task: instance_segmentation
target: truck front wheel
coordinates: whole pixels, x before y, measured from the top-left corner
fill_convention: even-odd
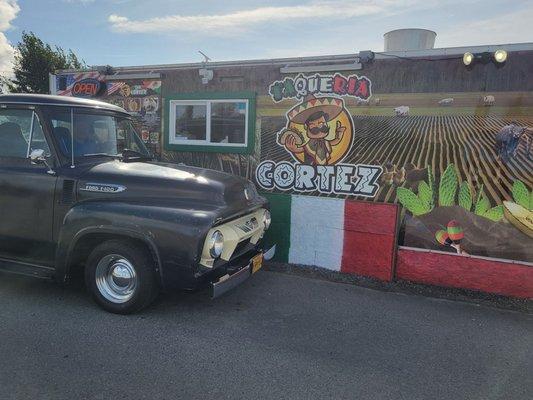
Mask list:
[[[155,273],[155,262],[148,251],[127,241],[111,240],[98,245],[91,253],[88,258],[85,270],[85,279],[86,285],[97,304],[107,311],[120,314],[129,314],[140,310],[149,305],[157,295],[159,289]]]

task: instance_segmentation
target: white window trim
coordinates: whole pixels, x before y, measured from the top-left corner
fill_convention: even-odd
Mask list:
[[[169,105],[169,143],[173,145],[198,146],[236,147],[246,148],[248,144],[249,106],[249,99],[206,99],[204,100],[170,100]],[[211,104],[218,102],[234,102],[245,103],[246,107],[245,112],[245,120],[244,143],[229,143],[211,142]],[[176,118],[176,105],[206,105],[206,140],[180,140],[175,138]]]

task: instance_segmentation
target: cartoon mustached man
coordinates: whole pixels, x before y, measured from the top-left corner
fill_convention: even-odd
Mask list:
[[[335,125],[335,134],[334,138],[328,138],[331,129],[329,122],[339,115],[342,110],[342,106],[340,100],[333,98],[317,98],[310,96],[288,113],[289,122],[288,127],[281,132],[278,140],[287,150],[295,155],[304,153],[304,163],[314,165],[329,165],[333,147],[338,145],[341,141],[347,128],[343,126],[338,120]],[[300,132],[293,124],[299,124],[304,126],[305,133]]]

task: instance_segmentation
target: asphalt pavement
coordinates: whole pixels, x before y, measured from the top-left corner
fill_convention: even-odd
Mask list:
[[[205,292],[168,295],[140,314],[129,316],[112,315],[98,309],[79,285],[63,287],[49,282],[0,273],[0,399],[366,399],[423,400],[457,399],[533,399],[533,315],[473,304],[370,289],[270,271],[261,271],[235,290],[214,301]]]

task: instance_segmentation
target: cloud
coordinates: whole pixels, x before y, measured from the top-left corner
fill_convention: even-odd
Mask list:
[[[63,2],[68,3],[75,4],[79,3],[80,4],[87,4],[92,3],[96,0],[63,0]]]
[[[107,17],[113,31],[125,33],[200,32],[233,33],[241,31],[254,25],[272,22],[282,22],[291,23],[308,19],[319,21],[326,19],[348,19],[360,16],[388,13],[396,9],[403,9],[411,5],[429,2],[420,0],[405,0],[401,1],[387,0],[359,1],[339,0],[331,1],[314,1],[303,5],[270,7],[261,7],[253,9],[237,11],[225,14],[201,15],[182,15],[178,14],[141,20],[131,20],[124,16],[113,14]]]
[[[9,29],[11,26],[11,21],[16,18],[16,16],[20,10],[20,8],[15,0],[0,0],[0,32]]]
[[[533,2],[524,8],[494,17],[481,20],[474,20],[468,23],[459,24],[452,29],[446,30],[442,30],[437,37],[439,47],[450,47],[470,45],[504,44],[515,43],[531,42],[533,35],[529,24],[533,21]]]
[[[14,54],[14,50],[3,32],[11,28],[11,23],[16,17],[20,9],[20,8],[15,0],[0,0],[0,75],[8,76],[12,75],[13,60]]]

